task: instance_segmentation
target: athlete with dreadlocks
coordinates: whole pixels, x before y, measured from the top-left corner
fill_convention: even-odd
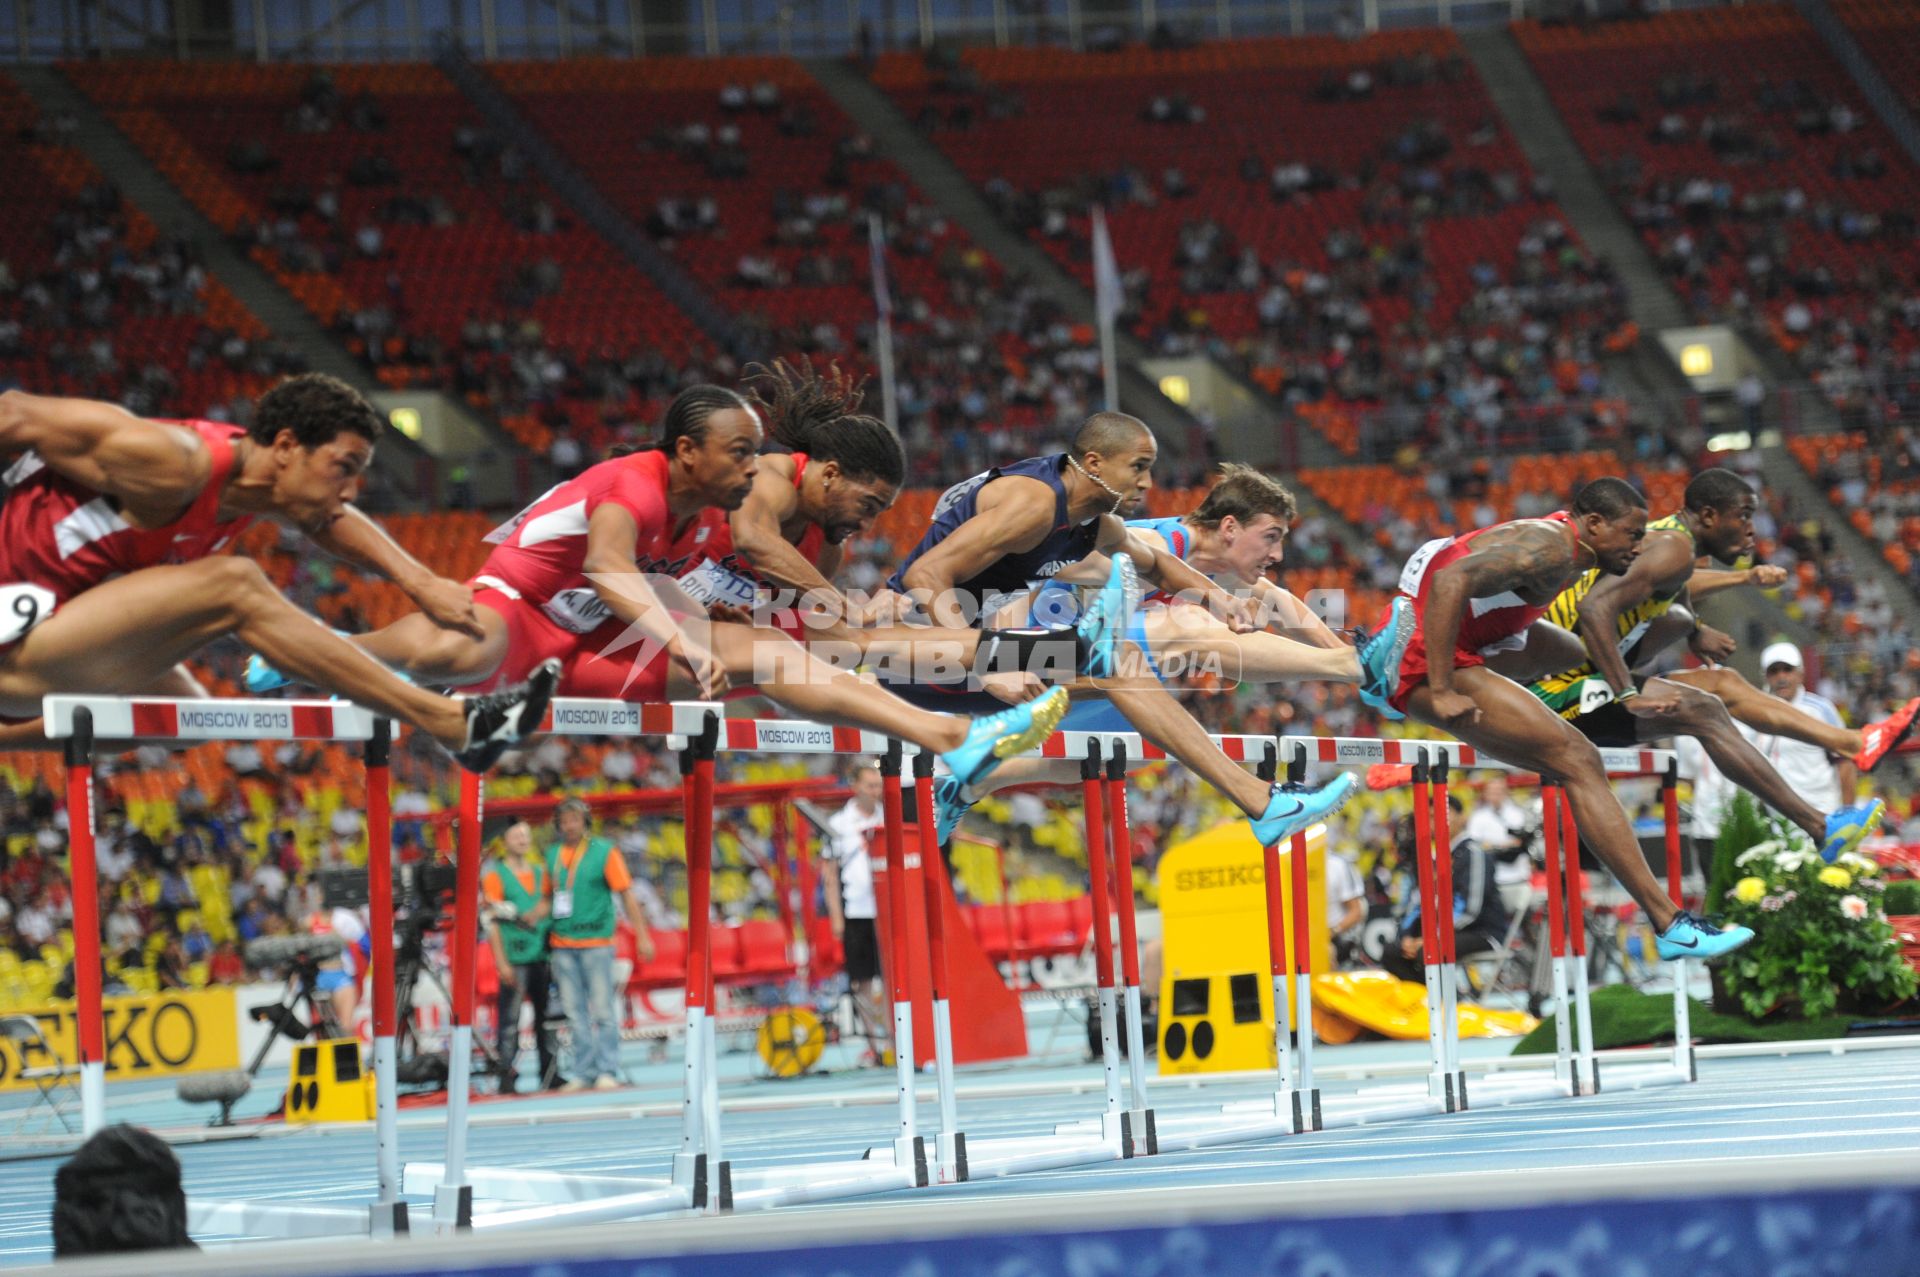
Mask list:
[[[550,491],[489,537],[497,546],[474,581],[482,634],[477,637],[444,631],[417,614],[355,641],[370,654],[424,682],[458,686],[485,685],[550,659],[562,662],[561,693],[642,701],[717,697],[757,681],[770,700],[805,718],[884,733],[939,754],[956,775],[982,779],[1004,757],[1031,749],[1048,736],[1067,708],[1063,689],[976,721],[917,708],[817,659],[778,630],[746,624],[744,614],[723,605],[708,612],[671,582],[699,557],[700,516],[710,508],[737,509],[755,487],[762,436],[759,419],[747,399],[722,387],[697,386],[682,392],[669,408],[657,445],[600,463]],[[273,670],[250,670],[250,686],[271,686]]]
[[[1162,537],[1133,536],[1121,518],[1150,490],[1157,445],[1145,423],[1124,414],[1103,411],[1087,419],[1067,452],[997,467],[947,490],[935,507],[932,527],[888,584],[938,622],[961,616],[990,624],[1017,625],[1034,621],[1033,605],[1052,583],[1084,580],[1102,569],[1131,588],[1134,571],[1165,593],[1203,601],[1233,634],[1249,638],[1256,625],[1249,601],[1217,584],[1185,561]],[[1131,629],[1118,657],[1093,684],[1140,734],[1215,786],[1246,814],[1258,839],[1268,846],[1336,811],[1353,787],[1348,773],[1318,791],[1261,783],[1226,756],[1163,686],[1142,653],[1143,635]],[[1395,691],[1391,681],[1412,632],[1401,612],[1399,625],[1387,625],[1355,659],[1370,699],[1386,700]],[[956,776],[938,788],[941,828],[948,831],[977,792]],[[936,686],[899,689],[921,703],[964,704],[971,689]]]

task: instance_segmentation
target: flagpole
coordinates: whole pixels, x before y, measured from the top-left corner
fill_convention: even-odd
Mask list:
[[[1100,336],[1105,411],[1117,412],[1119,407],[1115,328],[1118,314],[1123,304],[1122,285],[1103,211],[1097,206],[1092,209],[1094,266],[1097,316]]]
[[[897,394],[891,325],[892,305],[885,270],[885,236],[880,216],[869,213],[870,259],[877,315],[875,344],[881,379],[883,418],[889,429],[898,434]]]

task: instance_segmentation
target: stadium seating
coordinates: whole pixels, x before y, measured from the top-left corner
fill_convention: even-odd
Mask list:
[[[192,268],[190,258],[165,245],[146,213],[110,194],[100,171],[5,77],[0,75],[0,162],[15,179],[6,201],[0,201],[0,254],[11,280],[0,292],[0,323],[10,335],[0,342],[0,378],[39,392],[120,398],[153,367],[165,371],[151,383],[151,411],[196,416],[259,394],[269,379],[219,356],[216,337],[229,334],[254,344],[268,337],[265,327],[218,282]],[[97,287],[110,301],[103,324],[90,321],[80,270],[85,263],[103,277]],[[28,294],[45,288],[46,306],[30,302]],[[84,234],[94,249],[80,253],[76,242]],[[213,358],[189,357],[197,349],[216,352]],[[101,341],[104,359],[94,357],[93,346]]]
[[[1517,23],[1514,30],[1575,138],[1640,230],[1647,245],[1697,316],[1746,322],[1795,355],[1836,401],[1848,402],[1859,393],[1854,367],[1888,350],[1903,358],[1915,348],[1914,320],[1900,304],[1920,262],[1912,211],[1920,197],[1920,172],[1879,122],[1858,89],[1791,5],[1762,4],[1658,14],[1643,21],[1584,27]],[[1857,23],[1873,22],[1883,66],[1903,67],[1901,39],[1878,39],[1894,6],[1850,6]]]
[[[1574,240],[1568,256],[1540,253],[1541,224],[1561,221],[1556,205],[1534,193],[1527,165],[1447,31],[1401,31],[1359,39],[1244,40],[1177,50],[1079,54],[1057,49],[968,50],[951,70],[905,54],[882,57],[874,78],[1006,215],[1084,282],[1093,282],[1087,206],[1106,203],[1119,266],[1149,279],[1134,316],[1134,331],[1156,348],[1187,349],[1197,341],[1240,358],[1267,388],[1319,407],[1303,415],[1351,455],[1360,449],[1355,410],[1445,396],[1446,377],[1403,377],[1402,356],[1418,361],[1430,337],[1480,338],[1503,348],[1549,349],[1539,332],[1522,341],[1529,317],[1561,338],[1561,368],[1481,361],[1511,406],[1593,394],[1600,349],[1623,325],[1616,297],[1591,277]],[[1526,317],[1510,292],[1491,304],[1492,282],[1568,287],[1568,302]],[[1272,171],[1281,164],[1306,166],[1309,189],[1276,198]],[[1187,236],[1210,223],[1219,245],[1205,266],[1185,254]],[[1200,123],[1161,122],[1147,117],[1155,101],[1205,113]],[[1291,298],[1286,318],[1263,320],[1257,307],[1274,285]],[[1165,175],[1176,168],[1188,190],[1176,193]],[[1254,259],[1240,279],[1242,249]]]
[[[543,447],[547,436],[525,409],[560,399],[563,418],[590,435],[605,420],[643,420],[648,407],[628,396],[603,405],[578,381],[579,364],[651,350],[679,362],[703,348],[689,321],[638,271],[569,214],[564,203],[531,173],[526,157],[490,151],[477,114],[441,73],[429,66],[71,65],[65,70],[212,222],[251,245],[252,254],[322,322],[335,327],[389,385],[427,384],[458,390],[513,424],[528,446]],[[551,351],[572,360],[575,371],[557,395],[533,362]],[[502,324],[508,336],[477,346],[462,341],[469,320]],[[382,237],[376,253],[364,253],[355,236],[371,225]],[[327,191],[338,201],[338,213],[329,218],[314,203]],[[546,281],[525,274],[543,261],[558,268]],[[390,311],[392,325],[366,325],[365,314]],[[538,231],[541,204],[555,215],[551,232]]]
[[[1008,383],[1028,378],[1034,353],[1021,326],[1003,314],[1005,283],[999,266],[923,200],[894,166],[861,150],[854,126],[797,62],[772,57],[503,63],[489,69],[525,112],[637,225],[650,226],[658,239],[726,308],[775,338],[776,350],[837,358],[858,372],[872,372],[863,337],[875,322],[866,213],[883,211],[890,238],[887,263],[901,381],[903,433],[912,436],[921,423],[945,432],[965,425],[1019,435],[1043,425],[1041,394],[1009,394]],[[714,228],[668,234],[659,218],[662,201],[692,201],[699,196],[714,201]],[[719,93],[728,86],[772,85],[780,102],[767,110],[722,108]],[[954,476],[952,438],[914,451],[914,464],[933,482]],[[783,282],[776,288],[745,282],[742,258],[760,259]],[[723,156],[738,156],[738,167],[715,177]],[[732,148],[718,141],[727,128],[740,133]]]

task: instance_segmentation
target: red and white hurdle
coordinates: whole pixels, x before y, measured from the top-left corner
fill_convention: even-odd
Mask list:
[[[391,1236],[409,1231],[398,1160],[392,881],[389,758],[392,725],[360,707],[333,701],[206,701],[92,696],[48,696],[43,707],[47,737],[65,742],[75,949],[77,1038],[82,1074],[82,1127],[88,1136],[105,1126],[105,1053],[93,781],[96,744],[100,741],[311,740],[362,744],[369,797],[370,963],[387,977],[374,981],[373,1058],[376,1081],[376,1195],[366,1207],[248,1201],[187,1200],[190,1231],[281,1238],[345,1235]]]
[[[1124,775],[1129,766],[1165,757],[1134,733],[1062,732],[1043,745],[1040,755],[1081,761],[1105,1081],[1102,1113],[1028,1137],[968,1140],[960,1121],[954,1076],[940,857],[933,835],[931,757],[872,733],[803,722],[722,718],[723,706],[701,702],[646,705],[562,698],[553,702],[547,730],[564,736],[665,737],[681,754],[688,855],[688,955],[680,1148],[662,1177],[575,1175],[466,1165],[467,1088],[472,1036],[482,793],[477,777],[463,776],[453,954],[452,1033],[445,1161],[395,1167],[392,980],[375,980],[375,1064],[379,1091],[377,1197],[370,1210],[263,1203],[198,1204],[196,1228],[254,1235],[380,1234],[407,1228],[401,1193],[433,1193],[436,1231],[513,1229],[681,1212],[750,1210],[1253,1140],[1467,1108],[1468,1088],[1458,1046],[1447,777],[1452,768],[1503,767],[1454,742],[1227,735],[1215,739],[1231,758],[1300,780],[1309,766],[1413,765],[1430,1027],[1428,1077],[1409,1094],[1393,1088],[1324,1100],[1314,1082],[1304,834],[1288,850],[1293,916],[1281,916],[1279,848],[1264,848],[1278,1064],[1272,1097],[1187,1114],[1155,1110],[1147,1092],[1141,1024],[1142,997],[1131,884],[1110,885],[1130,868]],[[896,1122],[890,1139],[862,1159],[760,1169],[734,1165],[723,1145],[717,1083],[710,917],[715,755],[721,750],[760,754],[873,754],[882,756],[889,884],[896,919],[907,912],[902,767],[911,758],[918,845],[927,899],[930,989],[913,987],[904,925],[890,935],[895,982]],[[375,971],[393,971],[385,723],[345,703],[48,697],[47,734],[67,742],[73,833],[80,1036],[87,1131],[104,1123],[104,1064],[91,791],[95,740],[330,739],[367,744]],[[1599,1089],[1587,1002],[1577,838],[1562,839],[1562,794],[1544,786],[1552,950],[1560,1045],[1551,1082],[1525,1075],[1476,1081],[1473,1101],[1502,1104]],[[1636,749],[1601,751],[1610,775],[1663,779],[1670,891],[1680,895],[1678,817],[1671,753]],[[912,1012],[931,1003],[940,1129],[930,1159],[916,1109]],[[1671,1061],[1654,1069],[1609,1070],[1609,1087],[1690,1081],[1694,1068],[1686,1034],[1685,968],[1676,969],[1677,1044]],[[1124,1098],[1118,1057],[1120,1025],[1128,1035],[1128,1078]],[[1581,1047],[1570,1049],[1570,1018],[1580,1023]]]

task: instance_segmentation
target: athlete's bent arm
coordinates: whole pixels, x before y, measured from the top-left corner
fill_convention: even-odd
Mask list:
[[[813,593],[822,606],[836,606],[840,617],[846,616],[847,604],[829,579],[782,534],[781,524],[794,515],[798,505],[798,491],[794,485],[791,462],[781,465],[785,458],[763,458],[747,500],[729,516],[735,548],[754,571],[779,588],[791,590],[798,599]]]
[[[377,574],[393,582],[436,624],[483,639],[486,635],[472,601],[473,590],[465,584],[438,576],[409,554],[366,514],[351,505],[343,507],[341,515],[323,528],[306,532],[310,540],[328,553],[365,572]]]
[[[1688,582],[1688,593],[1696,600],[1727,589],[1749,586],[1761,589],[1773,589],[1785,583],[1787,574],[1784,568],[1771,564],[1759,564],[1750,568],[1732,570],[1705,568],[1696,568]]]
[[[206,481],[212,464],[205,447],[192,432],[142,419],[115,405],[86,399],[40,396],[13,390],[0,394],[0,456],[34,451],[53,471],[82,486],[124,500],[192,500]]]
[[[1256,606],[1255,621],[1264,621],[1266,627],[1278,629],[1286,636],[1307,644],[1329,648],[1352,646],[1341,638],[1297,596],[1264,576],[1253,581],[1252,593]]]
[[[1056,499],[1052,490],[1041,481],[1014,475],[992,481],[982,490],[976,515],[921,556],[906,572],[902,581],[924,609],[946,596],[960,581],[970,579],[1008,555],[1036,548],[1052,530]]]
[[[635,553],[640,529],[630,510],[609,501],[596,508],[590,515],[583,571],[613,615],[690,667],[703,695],[718,695],[726,690],[725,673],[705,646],[689,636],[662,602],[638,566]]]
[[[1693,565],[1685,538],[1662,531],[1649,534],[1627,572],[1618,576],[1600,575],[1578,606],[1575,631],[1582,640],[1590,660],[1617,695],[1635,686],[1620,647],[1619,620],[1625,613],[1650,601],[1663,586],[1677,579],[1684,580]]]
[[[1435,572],[1425,616],[1429,669],[1427,678],[1434,714],[1444,724],[1477,722],[1481,714],[1477,704],[1454,690],[1455,656],[1460,628],[1469,599],[1516,591],[1544,592],[1566,579],[1574,565],[1571,551],[1560,531],[1547,525],[1524,524],[1482,535],[1467,555]]]
[[[1251,610],[1245,600],[1222,588],[1211,579],[1165,548],[1157,537],[1143,537],[1129,530],[1116,515],[1102,516],[1101,538],[1096,548],[1108,553],[1124,546],[1138,565],[1140,577],[1168,594],[1181,595],[1200,602],[1237,632],[1248,632],[1254,628]]]

